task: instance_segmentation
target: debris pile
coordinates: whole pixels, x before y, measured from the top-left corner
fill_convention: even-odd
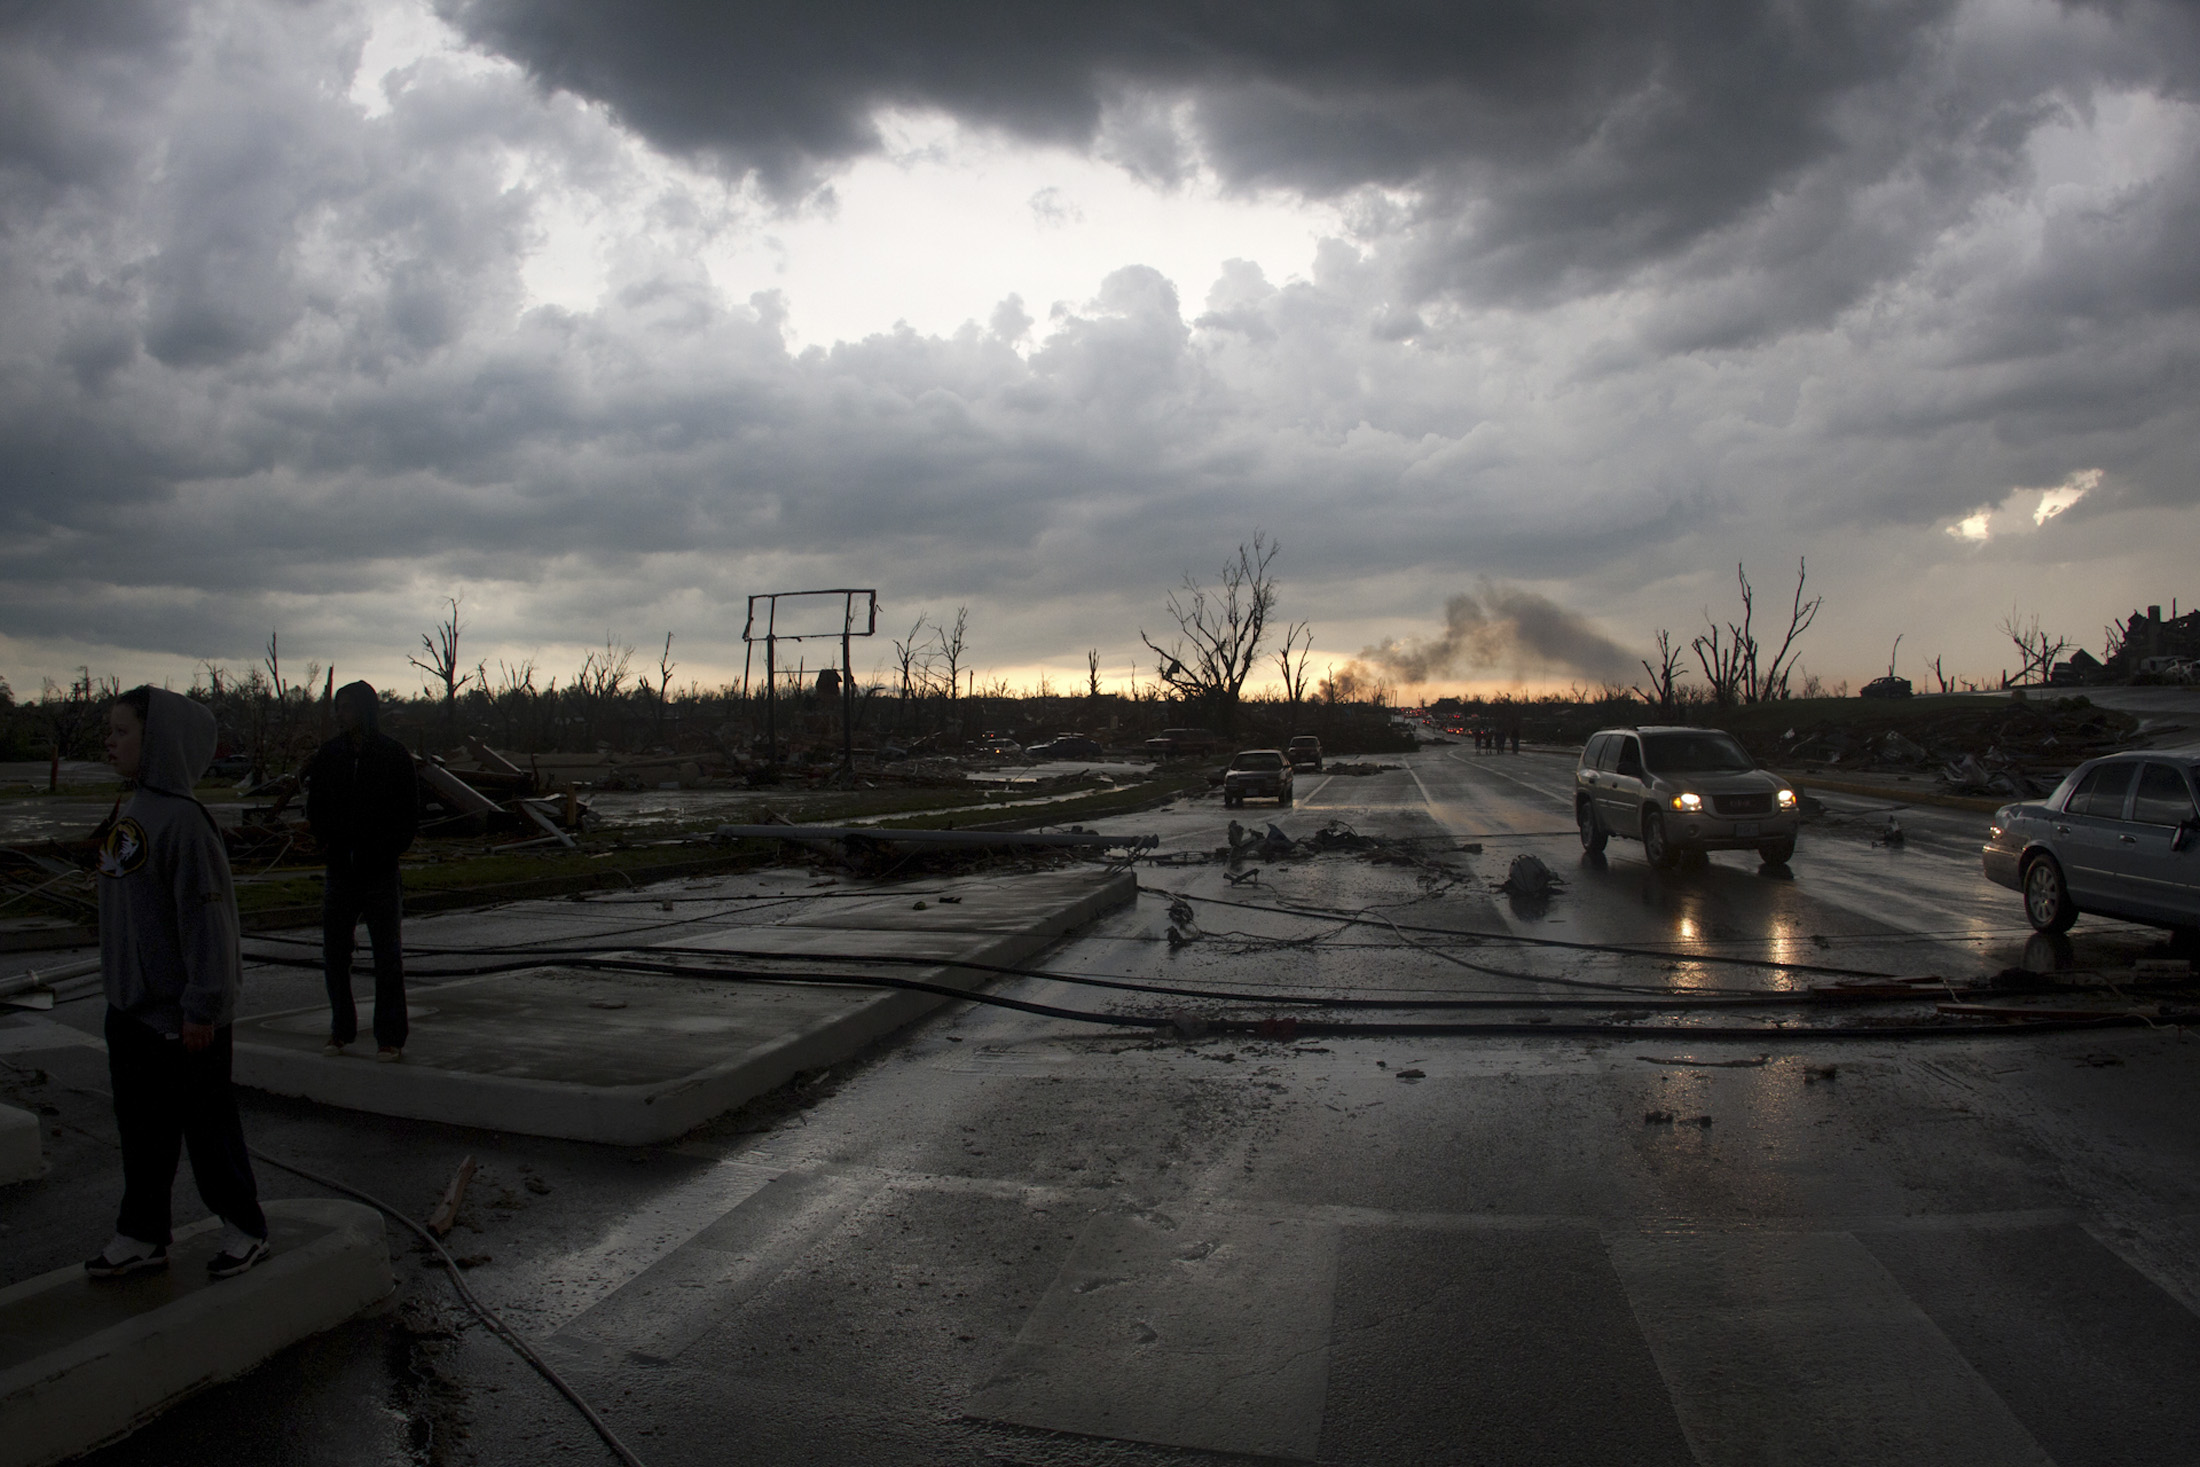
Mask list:
[[[1311,858],[1336,853],[1356,854],[1373,863],[1430,867],[1434,853],[1425,851],[1411,839],[1363,835],[1341,820],[1331,820],[1308,835],[1294,839],[1272,822],[1261,832],[1231,820],[1227,829],[1228,845],[1219,852],[1234,863],[1250,859],[1277,861]],[[1478,853],[1481,847],[1476,842],[1456,846],[1457,852]]]
[[[1922,716],[1899,718],[1887,715],[1785,730],[1774,747],[1753,749],[1762,759],[1780,766],[1815,767],[1828,772],[1856,771],[1934,774],[1956,793],[2033,798],[2079,762],[2129,745],[2138,723],[2126,714],[2096,707],[2084,698],[1980,700]]]
[[[1512,860],[1505,880],[1495,887],[1513,896],[1533,900],[1546,900],[1564,884],[1539,856],[1523,853]]]

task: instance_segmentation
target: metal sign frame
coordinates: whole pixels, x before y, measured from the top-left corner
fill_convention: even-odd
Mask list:
[[[748,596],[747,617],[742,634],[745,646],[743,692],[747,698],[754,644],[761,640],[766,650],[767,761],[778,764],[776,729],[776,643],[837,637],[841,647],[840,687],[844,769],[853,768],[852,733],[854,706],[854,684],[852,674],[851,639],[876,635],[879,604],[875,588],[829,588],[816,590],[757,593]],[[778,603],[783,599],[828,596],[843,597],[843,624],[838,632],[781,633],[777,628]],[[864,598],[865,620],[861,630],[856,629],[858,598]],[[757,628],[759,601],[765,604],[763,630]]]

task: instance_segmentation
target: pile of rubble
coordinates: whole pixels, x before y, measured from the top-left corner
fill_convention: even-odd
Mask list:
[[[1824,722],[1811,729],[1787,729],[1768,760],[1789,767],[1815,767],[1827,771],[1932,773],[1955,793],[2030,798],[2044,792],[2077,762],[2126,747],[2138,726],[2128,715],[2095,707],[2083,698],[1983,702],[1931,716],[1901,720],[1863,720],[1852,723]]]
[[[1229,844],[1215,853],[1234,862],[1250,859],[1277,861],[1311,858],[1336,853],[1355,853],[1375,864],[1426,865],[1433,855],[1458,852],[1480,853],[1480,843],[1461,843],[1440,852],[1425,851],[1413,840],[1360,834],[1340,820],[1332,820],[1308,835],[1294,839],[1272,822],[1261,832],[1231,820],[1226,831]]]

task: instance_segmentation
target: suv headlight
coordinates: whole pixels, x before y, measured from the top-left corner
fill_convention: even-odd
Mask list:
[[[1694,793],[1683,793],[1673,797],[1670,803],[1673,809],[1689,812],[1699,812],[1703,805],[1702,797]]]
[[[1788,788],[1782,788],[1777,793],[1776,800],[1780,809],[1793,809],[1797,803],[1797,797],[1794,791]]]

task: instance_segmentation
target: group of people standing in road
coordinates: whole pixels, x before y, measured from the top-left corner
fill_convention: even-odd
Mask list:
[[[241,992],[241,930],[232,875],[219,826],[193,793],[216,753],[219,731],[210,709],[182,695],[145,685],[120,695],[108,712],[106,751],[128,791],[101,834],[99,928],[110,1077],[123,1159],[123,1193],[114,1236],[84,1267],[93,1278],[117,1278],[167,1268],[172,1237],[170,1198],[181,1153],[187,1149],[200,1198],[224,1226],[207,1273],[216,1279],[242,1274],[269,1256],[269,1232],[232,1088],[232,1029]],[[418,800],[412,754],[377,728],[378,699],[370,684],[355,681],[334,694],[338,734],[319,749],[302,772],[308,824],[326,856],[322,953],[332,1022],[324,1053],[340,1057],[359,1031],[350,973],[357,926],[364,918],[374,955],[377,1060],[399,1061],[408,1035],[402,964],[399,859],[416,834]]]
[[[1519,754],[1521,745],[1521,721],[1516,716],[1502,728],[1477,724],[1472,729],[1476,750],[1481,751],[1505,752],[1508,734],[1510,739],[1510,753]]]

